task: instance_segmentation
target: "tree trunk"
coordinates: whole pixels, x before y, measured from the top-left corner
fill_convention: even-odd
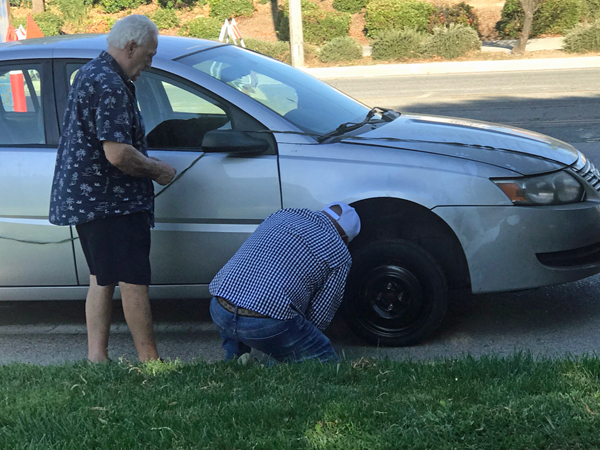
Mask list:
[[[32,0],[32,4],[33,14],[37,14],[43,12],[44,12],[45,7],[44,2],[44,0]]]
[[[536,7],[537,0],[520,0],[520,2],[524,11],[525,15],[522,31],[520,35],[518,44],[512,49],[512,54],[520,55],[524,53],[526,48],[527,43],[531,30],[533,21],[533,17]]]

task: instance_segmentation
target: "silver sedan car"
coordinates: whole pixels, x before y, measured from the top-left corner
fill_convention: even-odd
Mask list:
[[[207,298],[209,281],[267,215],[283,207],[319,208],[336,199],[353,205],[362,217],[362,232],[352,243],[353,266],[347,282],[344,310],[353,329],[367,340],[384,345],[413,345],[431,335],[444,317],[450,290],[469,289],[474,293],[512,291],[577,280],[600,272],[600,175],[584,155],[571,146],[547,136],[502,125],[444,117],[409,115],[361,104],[320,81],[285,64],[242,48],[217,42],[177,37],[161,37],[153,66],[136,81],[138,102],[146,125],[150,154],[170,163],[184,175],[168,187],[156,186],[156,226],[153,232],[151,298]],[[27,40],[0,44],[0,300],[85,299],[89,273],[73,227],[55,227],[48,222],[50,188],[69,86],[77,70],[106,47],[105,35],[79,35]]]

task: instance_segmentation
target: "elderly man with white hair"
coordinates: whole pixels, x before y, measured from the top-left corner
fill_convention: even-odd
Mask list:
[[[150,281],[150,229],[154,223],[154,197],[152,180],[164,186],[174,178],[176,170],[165,162],[147,156],[145,131],[133,84],[143,70],[150,67],[158,45],[158,28],[144,15],[131,15],[116,22],[107,37],[108,49],[80,69],[71,86],[59,144],[51,195],[49,220],[54,224],[75,226],[90,270],[90,284],[85,305],[88,336],[88,359],[92,362],[108,361],[108,339],[115,286],[119,286],[125,315],[140,361],[159,359],[154,336],[148,292]]]
[[[352,258],[346,245],[360,232],[361,222],[354,208],[344,202],[333,202],[320,211],[291,208],[279,210],[266,218],[238,251],[219,272],[210,284],[210,291],[213,296],[210,307],[211,316],[222,337],[226,360],[238,358],[243,362],[248,359],[252,347],[276,360],[300,362],[307,360],[329,361],[339,359],[330,341],[322,332],[327,327],[341,303]]]

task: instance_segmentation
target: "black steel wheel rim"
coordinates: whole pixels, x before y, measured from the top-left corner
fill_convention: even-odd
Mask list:
[[[397,337],[409,334],[419,328],[426,319],[431,308],[432,299],[427,295],[421,283],[415,274],[408,269],[398,265],[391,264],[379,266],[368,272],[362,280],[359,288],[357,319],[366,329],[382,337]]]

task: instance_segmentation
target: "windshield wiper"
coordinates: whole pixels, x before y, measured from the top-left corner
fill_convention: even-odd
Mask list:
[[[332,137],[336,137],[357,129],[369,123],[391,122],[400,116],[400,113],[388,108],[374,107],[367,114],[364,120],[360,122],[351,122],[343,123],[334,130],[330,132],[318,137],[317,142],[321,143]],[[378,111],[382,113],[380,120],[374,121],[371,120]]]

